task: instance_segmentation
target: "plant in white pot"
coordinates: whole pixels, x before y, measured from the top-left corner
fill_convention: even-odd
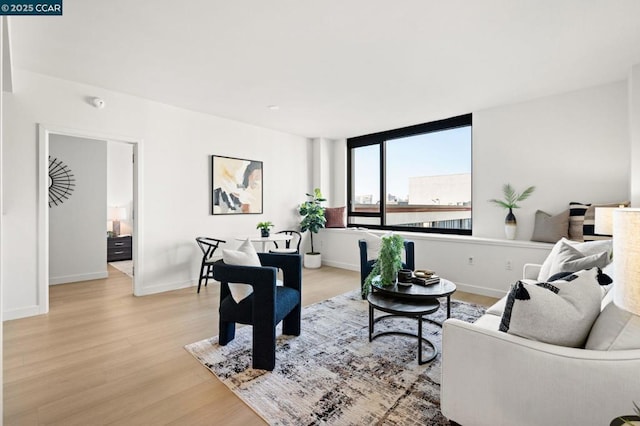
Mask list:
[[[305,194],[310,198],[299,206],[299,214],[303,216],[302,220],[300,224],[302,232],[310,231],[311,248],[310,252],[305,253],[304,258],[304,266],[307,268],[319,268],[321,265],[321,254],[314,250],[313,235],[325,226],[326,221],[324,208],[320,204],[327,200],[323,197],[319,188],[315,188],[313,194]]]
[[[526,199],[534,192],[536,186],[531,186],[527,188],[520,194],[516,193],[512,186],[508,183],[503,186],[503,191],[504,199],[501,200],[497,199],[492,199],[488,201],[495,204],[498,206],[509,210],[509,211],[505,219],[505,232],[507,239],[514,240],[516,235],[517,225],[516,218],[512,210],[520,207],[517,203]]]

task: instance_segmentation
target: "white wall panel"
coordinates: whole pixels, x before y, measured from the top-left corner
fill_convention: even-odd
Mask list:
[[[106,233],[105,224],[107,213],[106,207],[107,193],[107,150],[106,141],[93,140],[61,135],[50,135],[50,156],[64,163],[72,173],[75,186],[70,196],[60,204],[52,206],[49,210],[49,272],[50,284],[56,284],[102,278],[107,278],[106,247]]]
[[[479,237],[504,238],[504,218],[507,212],[486,201],[493,198],[502,198],[502,184],[511,183],[519,192],[534,184],[537,188],[532,196],[521,203],[522,208],[513,211],[518,221],[518,240],[529,240],[533,232],[534,214],[538,208],[554,215],[568,208],[568,202],[604,203],[628,200],[630,180],[628,123],[627,86],[624,81],[583,90],[475,112],[473,116],[473,235]]]

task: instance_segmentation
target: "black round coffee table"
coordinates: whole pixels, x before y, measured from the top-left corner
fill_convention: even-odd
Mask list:
[[[403,335],[418,338],[418,363],[421,365],[431,361],[437,356],[438,352],[436,345],[429,340],[423,337],[422,328],[423,316],[436,312],[440,305],[437,298],[415,299],[393,297],[381,292],[376,291],[369,294],[367,298],[369,305],[369,341],[385,335]],[[378,321],[388,318],[398,316],[418,319],[418,333],[414,334],[409,332],[401,331],[392,331],[380,332],[374,335],[374,326]],[[427,343],[432,349],[430,354],[424,360],[422,347],[423,342]],[[374,318],[374,312],[376,309],[389,314]]]
[[[439,283],[428,285],[413,284],[409,285],[396,284],[392,286],[382,286],[374,280],[372,287],[372,292],[379,292],[388,296],[415,301],[422,301],[446,297],[447,299],[447,320],[451,315],[451,296],[457,289],[455,283],[441,277]],[[434,321],[430,321],[440,325],[442,325]]]

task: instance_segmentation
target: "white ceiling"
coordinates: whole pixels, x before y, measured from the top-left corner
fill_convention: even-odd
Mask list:
[[[349,137],[449,117],[490,107],[625,79],[632,65],[640,63],[640,0],[291,0],[65,0],[63,17],[10,17],[13,62],[15,67],[131,94],[185,108],[309,137]],[[266,108],[278,104],[278,111]]]

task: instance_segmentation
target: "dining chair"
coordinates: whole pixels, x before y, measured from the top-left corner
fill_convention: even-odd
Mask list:
[[[301,235],[299,232],[292,230],[285,230],[275,233],[278,234],[283,234],[287,235],[291,237],[291,239],[284,241],[280,241],[280,247],[277,241],[274,241],[275,248],[269,250],[270,253],[291,254],[299,254],[299,250],[301,241]]]
[[[214,262],[213,255],[221,243],[226,243],[226,241],[218,239],[206,237],[197,237],[196,241],[203,254],[200,271],[197,293],[199,294],[201,287],[203,279],[205,287],[208,285],[208,279],[213,279],[213,266]]]

